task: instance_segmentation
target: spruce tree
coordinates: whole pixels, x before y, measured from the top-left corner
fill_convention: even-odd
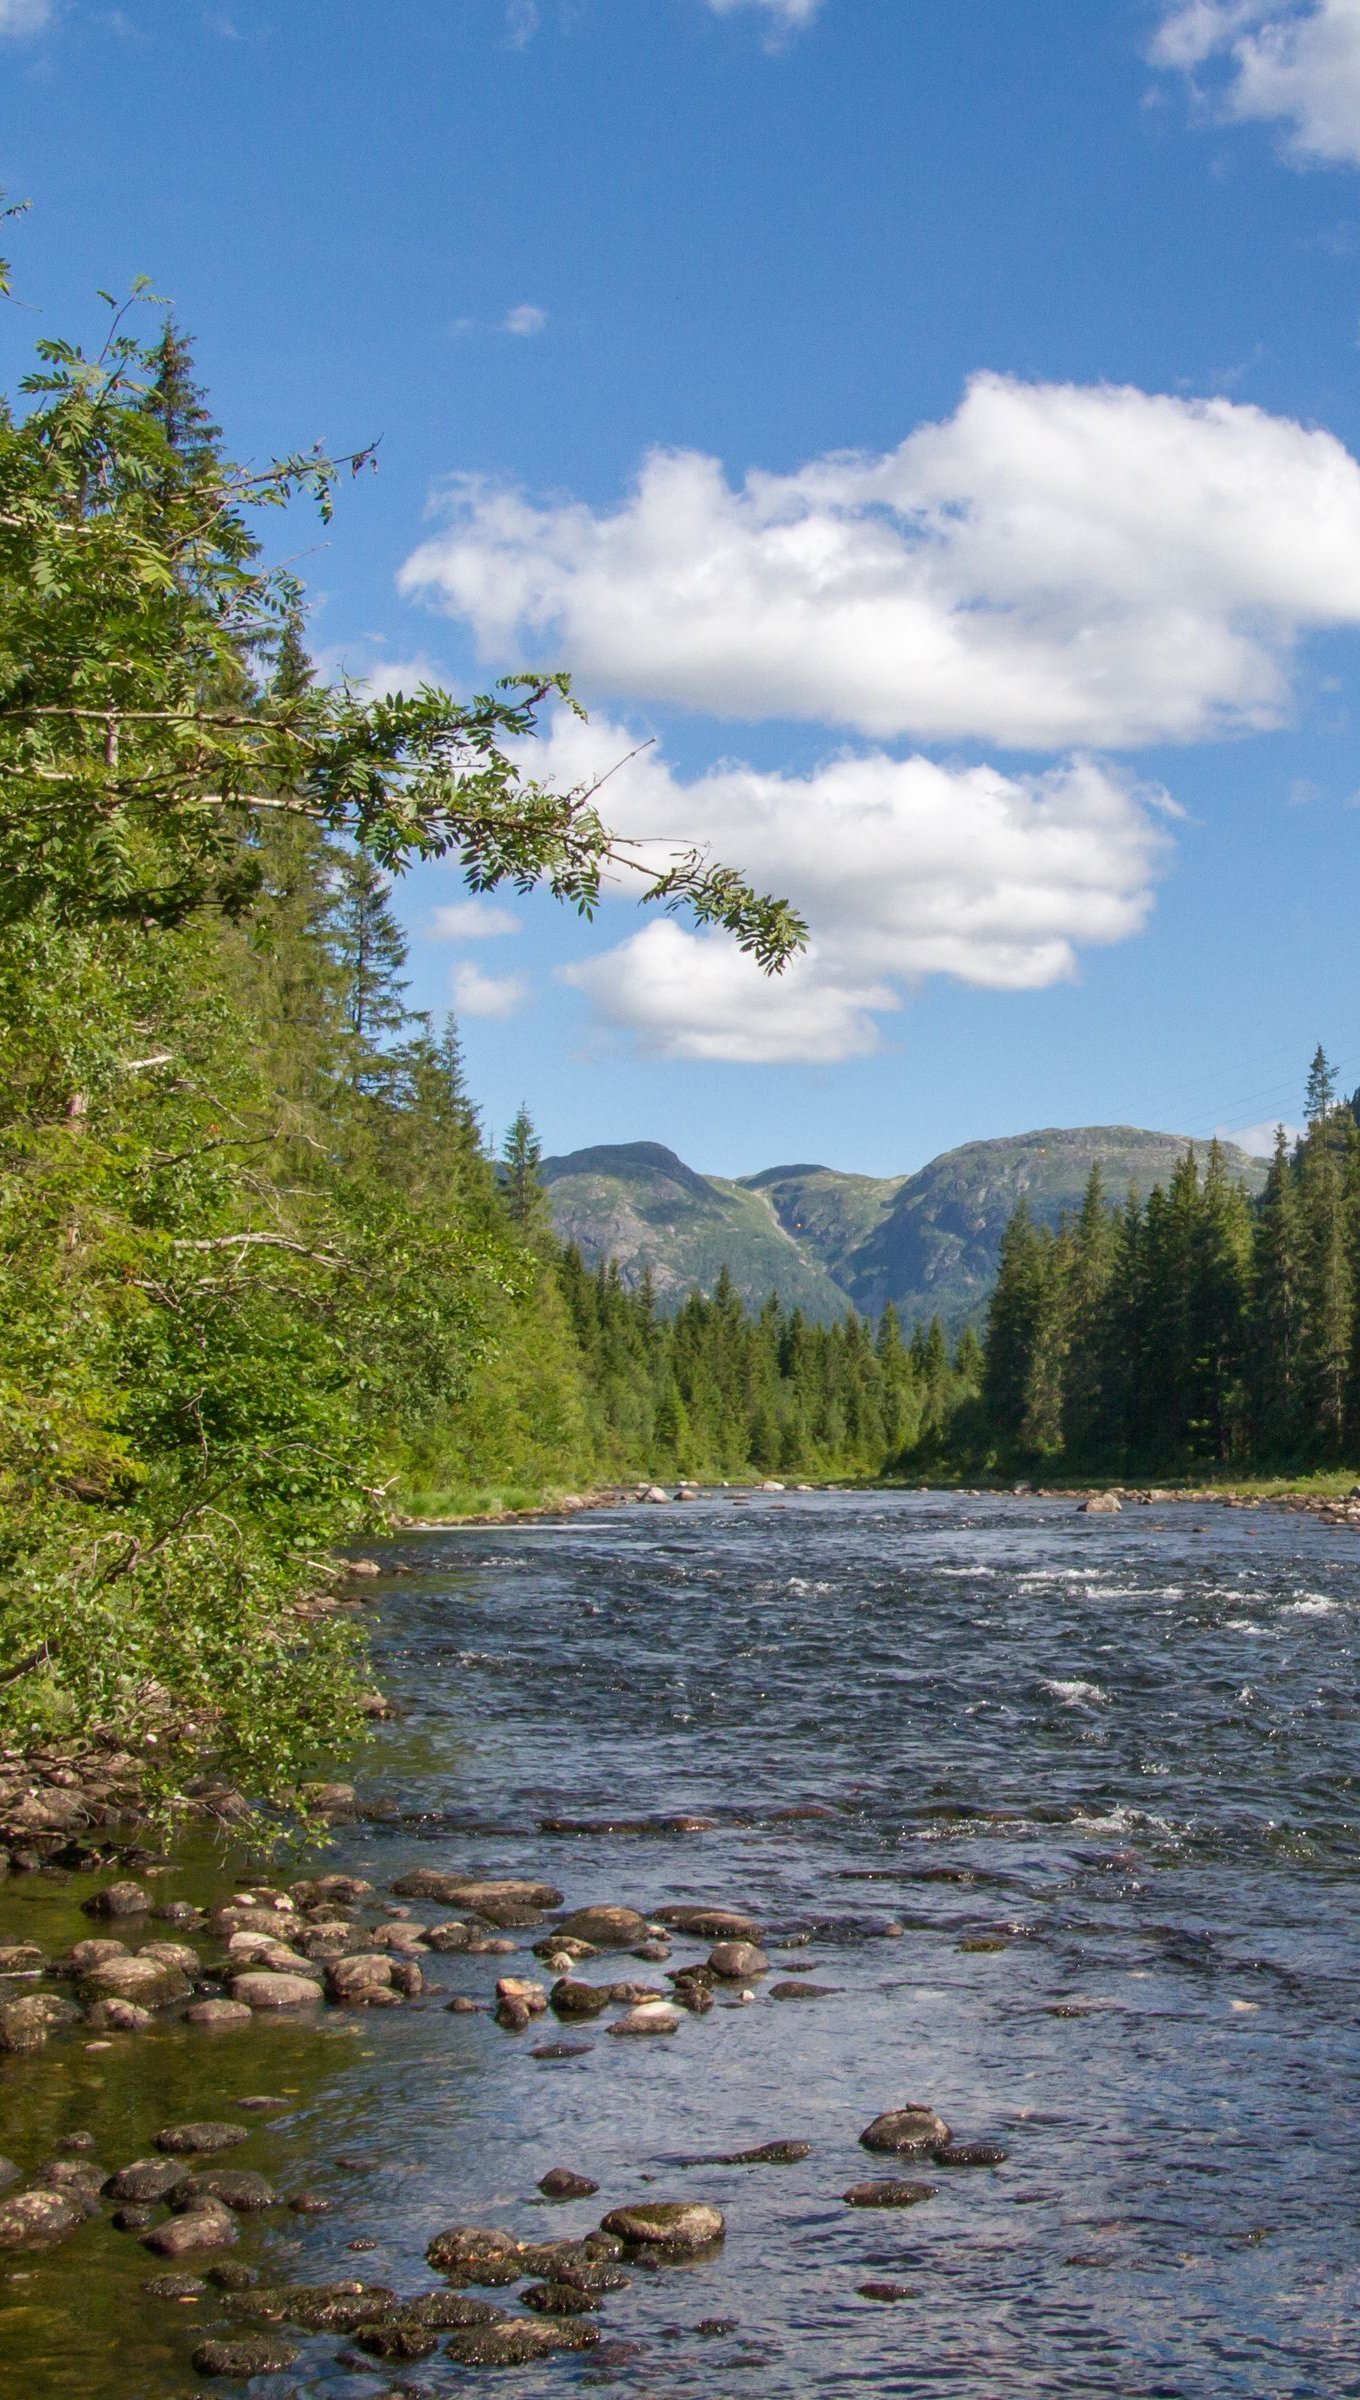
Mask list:
[[[389,905],[390,884],[363,848],[341,852],[337,868],[332,940],[341,982],[342,1005],[347,1037],[348,1077],[354,1091],[379,1091],[389,1082],[392,1070],[386,1047],[408,1020],[403,998],[407,986],[401,975],[409,949]]]
[[[523,1101],[504,1140],[501,1155],[501,1191],[505,1212],[524,1238],[538,1240],[545,1236],[551,1223],[546,1191],[540,1179],[542,1150],[526,1105]]]

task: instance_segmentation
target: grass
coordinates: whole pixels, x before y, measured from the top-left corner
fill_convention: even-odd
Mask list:
[[[553,1509],[569,1496],[567,1487],[548,1488],[512,1483],[410,1489],[401,1493],[401,1512],[407,1517],[442,1522]]]

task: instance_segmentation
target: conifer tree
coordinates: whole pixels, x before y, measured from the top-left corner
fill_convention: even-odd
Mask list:
[[[526,1105],[523,1101],[504,1140],[501,1156],[501,1188],[505,1213],[525,1238],[542,1239],[550,1224],[547,1196],[540,1177],[542,1150]]]
[[[333,946],[341,980],[342,1005],[347,1037],[350,1083],[356,1091],[380,1090],[389,1079],[390,1069],[383,1047],[408,1022],[403,996],[407,986],[401,975],[409,949],[389,905],[390,884],[364,850],[356,848],[341,853],[336,873],[336,897],[333,920]]]

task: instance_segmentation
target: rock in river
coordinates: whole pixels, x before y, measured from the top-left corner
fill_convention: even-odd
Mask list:
[[[497,2229],[462,2226],[449,2229],[433,2238],[426,2250],[427,2263],[454,2284],[465,2283],[494,2288],[520,2281],[523,2271],[520,2255],[524,2246],[514,2236]]]
[[[145,1914],[150,1906],[150,1900],[144,1888],[132,1881],[121,1881],[99,1890],[81,1904],[85,1914],[106,1917],[118,1917]]]
[[[579,2326],[549,2319],[506,2319],[496,2326],[454,2333],[445,2346],[448,2357],[463,2365],[499,2367],[531,2364],[556,2352],[578,2350],[594,2346],[599,2340],[598,2330],[592,2326]]]
[[[768,1971],[768,1960],[758,1945],[742,1940],[724,1940],[716,1943],[710,1953],[707,1964],[714,1975],[724,1980],[742,1982]]]
[[[37,2247],[62,2238],[84,2221],[85,2211],[78,2197],[61,2191],[42,2189],[18,2194],[0,2203],[0,2251]]]
[[[158,2151],[176,2156],[193,2155],[213,2155],[237,2146],[247,2139],[249,2129],[227,2121],[205,2120],[186,2122],[167,2126],[154,2136],[154,2146]]]
[[[81,1982],[81,1996],[91,2003],[106,1999],[127,2001],[149,2009],[163,2008],[190,1996],[191,1987],[182,1970],[156,1959],[137,1954],[107,1957],[85,1973]]]
[[[579,1979],[564,1976],[554,1984],[549,1997],[552,2010],[560,2017],[570,2019],[588,2019],[599,2015],[610,2003],[612,1987],[594,1985]]]
[[[624,2015],[606,2029],[611,2036],[622,2038],[667,2035],[672,2035],[678,2030],[681,2020],[680,2012],[664,2000],[654,2000],[628,2009]]]
[[[950,2142],[950,2127],[935,2110],[923,2104],[908,2104],[902,2108],[882,2113],[860,2135],[860,2145],[871,2151],[899,2155],[924,2154]]]
[[[563,1894],[549,1882],[526,1879],[481,1880],[430,1868],[417,1868],[400,1877],[391,1887],[398,1898],[430,1899],[446,1905],[463,1906],[494,1924],[506,1920],[492,1911],[540,1912],[562,1905]]]
[[[598,2191],[599,2185],[589,2178],[566,2168],[556,2168],[547,2172],[538,2182],[537,2189],[545,2196],[554,2200],[569,2200],[590,2197]]]
[[[259,1969],[234,1977],[231,1986],[231,1996],[254,2012],[316,2005],[322,1997],[320,1984],[302,1975]]]
[[[724,1940],[759,1941],[762,1928],[749,1915],[719,1907],[671,1904],[656,1910],[657,1922],[685,1935],[712,1941]]]
[[[199,2373],[206,2376],[227,2378],[244,2382],[256,2376],[285,2370],[296,2363],[301,2354],[296,2347],[276,2336],[251,2335],[232,2339],[210,2338],[201,2342],[192,2354],[192,2363]]]
[[[142,2236],[143,2246],[160,2256],[178,2258],[234,2244],[238,2237],[236,2220],[230,2211],[219,2201],[205,2200],[183,2215],[175,2216]]]
[[[901,2208],[917,2205],[936,2196],[937,2187],[925,2183],[893,2179],[858,2183],[851,2186],[842,2196],[848,2205],[858,2208]]]
[[[595,1904],[578,1909],[563,1920],[556,1930],[559,1938],[585,1941],[598,1950],[616,1949],[629,1950],[648,1939],[649,1927],[647,1919],[631,1908],[610,1904]]]
[[[613,2209],[602,2220],[602,2231],[618,2236],[629,2248],[667,2258],[680,2258],[702,2253],[724,2239],[725,2222],[720,2210],[708,2204],[692,2202],[644,2202]]]

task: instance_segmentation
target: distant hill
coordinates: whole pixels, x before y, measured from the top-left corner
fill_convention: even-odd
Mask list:
[[[834,1321],[850,1307],[875,1315],[892,1299],[907,1325],[937,1313],[951,1331],[981,1315],[994,1277],[1001,1235],[1017,1201],[1024,1196],[1036,1220],[1052,1224],[1078,1207],[1093,1163],[1098,1159],[1111,1202],[1165,1183],[1187,1146],[1186,1137],[1116,1126],[1056,1129],[968,1144],[943,1155],[910,1177],[877,1179],[806,1164],[772,1168],[736,1181],[699,1174],[658,1143],[603,1145],[544,1161],[542,1170],[558,1235],[577,1244],[590,1264],[613,1259],[631,1284],[650,1269],[661,1306],[673,1310],[695,1285],[710,1291],[724,1263],[747,1303],[758,1307],[772,1289],[819,1321]],[[1225,1144],[1229,1169],[1254,1193],[1265,1182],[1266,1163]]]

